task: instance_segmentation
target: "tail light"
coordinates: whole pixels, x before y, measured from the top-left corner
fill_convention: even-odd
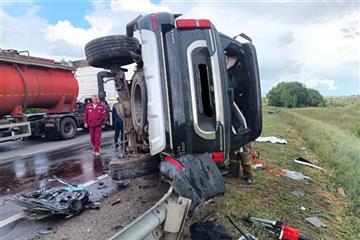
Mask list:
[[[198,29],[196,28],[203,29],[210,29],[212,26],[212,22],[211,24],[210,20],[204,19],[198,19],[200,20],[192,19],[178,19],[180,20],[176,20],[176,27],[179,29]]]

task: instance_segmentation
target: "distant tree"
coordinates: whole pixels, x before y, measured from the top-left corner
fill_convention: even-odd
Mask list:
[[[290,108],[295,107],[317,106],[321,106],[324,104],[324,100],[322,96],[318,91],[314,89],[306,88],[302,83],[296,82],[281,82],[271,89],[267,95],[268,100],[268,104],[272,106],[286,107]]]

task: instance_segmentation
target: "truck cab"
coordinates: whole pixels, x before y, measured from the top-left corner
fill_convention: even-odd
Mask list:
[[[136,134],[146,138],[143,143],[149,146],[148,150],[151,155],[156,155],[162,152],[176,156],[187,154],[212,153],[215,161],[222,162],[227,157],[230,150],[238,148],[254,140],[260,135],[262,128],[260,82],[256,52],[254,45],[250,42],[241,43],[236,40],[217,31],[211,21],[206,19],[182,19],[180,15],[167,13],[156,13],[138,17],[127,25],[127,36],[112,36],[113,46],[117,44],[118,51],[110,50],[104,53],[104,43],[107,37],[96,39],[87,44],[85,52],[90,65],[108,68],[117,76],[125,64],[135,62],[137,66],[133,78],[129,81],[130,85],[129,97],[132,121]],[[241,74],[236,74],[231,78],[228,72],[225,51],[230,44],[237,46],[241,53],[237,58]],[[143,123],[141,131],[135,130],[139,122]],[[139,41],[134,38],[134,31],[139,35]],[[102,50],[101,54],[93,51],[97,48]],[[125,101],[123,94],[119,93],[120,99]]]

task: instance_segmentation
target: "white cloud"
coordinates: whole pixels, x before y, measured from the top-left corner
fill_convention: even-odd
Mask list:
[[[327,3],[268,3],[234,2],[230,3],[189,1],[185,2],[165,1],[160,4],[155,4],[148,0],[114,0],[110,2],[93,0],[92,7],[84,17],[90,26],[86,28],[76,27],[76,23],[71,22],[65,18],[54,24],[49,24],[47,20],[38,16],[36,6],[31,7],[24,16],[13,17],[5,13],[3,19],[4,29],[3,48],[28,49],[34,54],[47,55],[57,59],[65,57],[72,58],[83,57],[84,46],[88,41],[101,36],[113,34],[124,34],[126,24],[139,14],[171,10],[175,13],[183,13],[185,18],[207,18],[211,20],[218,30],[230,36],[243,32],[250,36],[254,41],[257,50],[264,95],[277,82],[282,80],[303,82],[310,87],[332,90],[342,91],[344,85],[357,85],[360,78],[358,68],[360,60],[359,11],[354,4]]]
[[[131,2],[122,0],[111,0],[110,5],[112,10],[116,11],[117,12],[127,11],[138,12],[146,13],[153,12],[170,12],[170,10],[168,7],[151,3],[149,0],[131,0]]]
[[[312,78],[314,79],[306,80],[303,83],[308,87],[312,88],[316,88],[322,85],[326,87],[330,90],[334,90],[338,89],[337,84],[336,86],[336,81],[332,79],[324,79]]]

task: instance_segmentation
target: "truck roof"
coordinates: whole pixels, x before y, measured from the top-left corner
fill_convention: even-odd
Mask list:
[[[47,68],[56,69],[66,70],[70,71],[74,71],[76,69],[73,67],[64,65],[51,59],[42,58],[30,56],[28,51],[21,51],[20,52],[15,50],[4,50],[0,49],[0,62],[13,63],[15,63],[25,65],[29,65]],[[27,53],[27,55],[23,55],[20,53],[24,53],[25,52]]]

